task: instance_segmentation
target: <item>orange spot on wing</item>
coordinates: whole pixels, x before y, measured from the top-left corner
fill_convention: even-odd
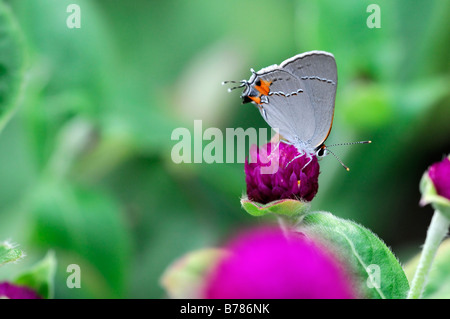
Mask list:
[[[270,91],[270,86],[272,82],[271,80],[270,82],[268,81],[260,80],[261,84],[260,86],[255,86],[255,88],[259,91],[261,95],[268,95],[268,94]]]
[[[257,97],[249,96],[249,98],[257,104],[261,104],[261,100],[259,96]]]

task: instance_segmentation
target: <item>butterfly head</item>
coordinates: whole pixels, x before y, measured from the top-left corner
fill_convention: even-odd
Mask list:
[[[232,91],[239,88],[244,88],[244,90],[240,96],[243,104],[254,102],[258,104],[259,101],[260,91],[254,86],[259,87],[261,84],[261,80],[257,79],[258,76],[254,69],[250,69],[252,74],[249,80],[233,81],[223,81],[221,85],[229,84],[227,83],[240,84],[233,87],[228,88],[228,92]]]

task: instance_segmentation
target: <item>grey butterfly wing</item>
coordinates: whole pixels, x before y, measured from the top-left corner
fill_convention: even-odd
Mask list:
[[[279,67],[274,67],[268,71],[264,69],[258,72],[258,77],[265,81],[271,82],[270,89],[267,99],[262,104],[261,114],[268,124],[275,129],[279,129],[279,133],[286,139],[291,142],[304,141],[306,144],[314,135],[315,129],[314,114],[314,110],[309,98],[305,91],[304,84],[297,77],[290,73],[279,69]]]
[[[337,69],[334,57],[331,53],[320,51],[312,51],[297,55],[287,60],[280,64],[280,68],[292,74],[298,78],[301,86],[307,93],[314,112],[314,116],[309,118],[315,122],[315,130],[311,137],[311,144],[315,147],[320,146],[326,139],[330,132],[333,120],[336,94],[337,80]]]

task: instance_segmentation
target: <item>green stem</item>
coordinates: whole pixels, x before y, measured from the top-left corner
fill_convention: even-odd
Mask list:
[[[289,221],[283,216],[277,216],[278,221],[279,225],[286,237],[287,237],[290,229],[291,228],[290,225]]]
[[[278,222],[278,223],[286,238],[289,239],[291,235],[291,231],[296,223],[295,221],[296,220],[291,217],[279,215],[277,216]]]
[[[446,235],[450,224],[450,219],[443,215],[439,210],[435,210],[431,223],[428,229],[426,238],[418,266],[412,282],[408,297],[408,299],[416,299],[420,298],[425,287],[430,269],[438,248],[440,244]]]

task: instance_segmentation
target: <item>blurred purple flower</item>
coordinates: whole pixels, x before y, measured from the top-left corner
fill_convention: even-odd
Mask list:
[[[4,298],[13,299],[42,299],[36,292],[29,288],[28,287],[15,285],[8,282],[1,282],[0,285],[0,299]]]
[[[431,165],[428,171],[428,174],[435,188],[438,195],[446,198],[450,200],[450,157],[446,157],[440,162],[438,162]]]
[[[272,147],[276,147],[276,144],[269,143],[258,149],[254,144],[250,151],[251,161],[246,160],[245,167],[247,190],[247,195],[250,200],[264,204],[277,200],[284,199],[297,199],[307,201],[311,201],[317,193],[318,187],[319,165],[316,155],[312,155],[312,160],[305,155],[293,160],[299,154],[295,146],[280,142],[278,149],[279,157],[278,170],[272,174],[262,174],[261,167],[269,167],[271,163],[269,158]],[[311,161],[306,167],[304,166]]]
[[[349,279],[339,263],[322,247],[315,244],[300,233],[292,233],[288,240],[279,229],[263,228],[250,231],[239,236],[228,246],[230,254],[219,262],[213,270],[206,283],[205,297],[209,299],[344,299],[354,298]]]

